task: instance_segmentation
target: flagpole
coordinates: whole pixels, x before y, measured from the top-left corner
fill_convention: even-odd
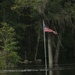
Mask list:
[[[45,59],[45,75],[47,75],[47,60],[46,49],[46,40],[44,28],[45,28],[44,19],[43,22],[43,29],[44,41],[44,47]]]

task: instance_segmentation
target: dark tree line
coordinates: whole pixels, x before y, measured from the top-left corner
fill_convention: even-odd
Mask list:
[[[52,48],[54,60],[55,63],[61,63],[61,60],[64,64],[64,60],[68,60],[68,62],[75,59],[75,38],[74,34],[75,30],[75,1],[73,0],[0,0],[0,57],[0,66],[6,66],[7,64],[12,66],[13,65],[22,62],[26,60],[30,61],[34,61],[38,59],[40,59],[44,60],[43,40],[43,36],[42,21],[44,19],[47,25],[54,30],[58,32],[58,35],[54,36],[55,35],[51,34]],[[4,57],[2,57],[2,52],[4,55]],[[73,60],[71,63],[74,62]],[[6,60],[9,59],[9,61]],[[6,56],[7,54],[7,58]],[[62,57],[62,60],[61,59]]]

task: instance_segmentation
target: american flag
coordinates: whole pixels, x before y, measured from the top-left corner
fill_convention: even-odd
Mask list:
[[[51,32],[55,34],[57,34],[57,32],[45,26],[45,24],[43,20],[44,32]]]
[[[56,34],[58,33],[53,30],[49,28],[45,27],[44,30],[46,32],[52,32],[52,33]]]

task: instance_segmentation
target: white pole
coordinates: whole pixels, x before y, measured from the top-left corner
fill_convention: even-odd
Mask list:
[[[45,31],[44,32],[45,24],[43,19],[43,29],[44,41],[44,47],[45,59],[45,75],[47,75],[47,60],[46,49],[46,42]]]

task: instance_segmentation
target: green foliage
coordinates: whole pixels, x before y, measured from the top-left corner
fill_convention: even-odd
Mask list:
[[[16,64],[18,63],[20,58],[17,54],[17,52],[14,52],[14,51],[10,53],[8,59],[9,63]]]
[[[28,8],[29,7],[34,9],[38,11],[39,10],[39,6],[43,5],[42,4],[42,1],[40,0],[15,0],[15,4],[10,8],[13,10],[21,10],[23,8]]]
[[[17,53],[17,52],[14,51],[18,49],[16,40],[15,35],[14,29],[7,24],[6,22],[2,22],[1,25],[2,23],[2,27],[0,29],[0,38],[2,45],[0,47],[2,50],[0,50],[1,54],[2,52],[1,57],[3,58],[0,58],[4,60],[1,60],[0,59],[0,64],[1,62],[0,66],[4,66],[2,67],[6,66],[11,67],[11,66],[16,64],[19,60],[20,58]],[[2,64],[3,62],[4,61],[5,64]],[[10,66],[10,64],[11,64],[11,65]]]
[[[39,43],[39,48],[38,48],[40,52],[37,53],[42,56],[41,53],[43,50],[43,44],[42,23],[42,18],[44,18],[48,23],[49,27],[57,31],[58,32],[58,36],[60,35],[59,33],[61,33],[63,39],[60,40],[64,47],[67,46],[67,49],[70,45],[70,40],[72,45],[73,45],[74,38],[72,30],[75,31],[75,3],[70,0],[2,0],[2,2],[0,4],[0,56],[1,54],[0,61],[0,65],[5,66],[8,61],[10,62],[7,64],[11,65],[15,64],[20,61],[19,60],[18,54],[23,58],[20,60],[25,60],[25,57],[25,56],[27,57],[26,59],[29,60],[33,60],[34,58],[36,45],[37,41],[37,37],[40,36],[40,38],[41,46]],[[57,41],[57,37],[53,36],[53,38],[56,38],[56,42],[55,40],[52,41],[56,43],[55,44],[56,46]],[[17,44],[19,46],[19,50],[17,46]],[[27,54],[25,55],[25,54],[25,50]],[[72,35],[73,37],[69,36]],[[39,58],[41,58],[40,56]],[[66,34],[68,35],[65,35]],[[5,60],[2,60],[3,59]]]

